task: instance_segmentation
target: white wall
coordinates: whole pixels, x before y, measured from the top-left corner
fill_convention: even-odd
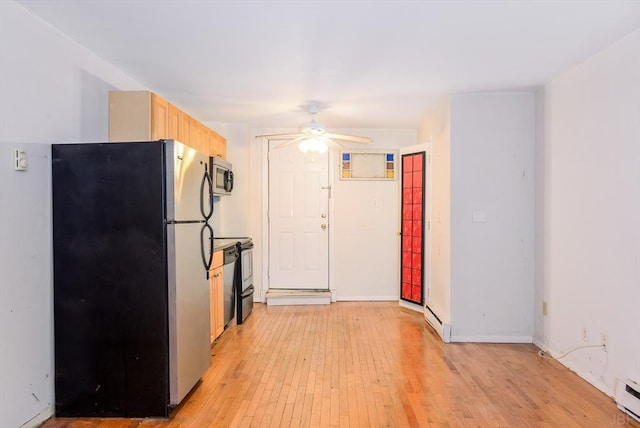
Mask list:
[[[452,341],[531,342],[533,334],[534,266],[534,176],[535,96],[528,92],[458,94],[444,101],[428,115],[421,127],[420,139],[432,143],[432,238],[429,307],[445,324],[450,324]],[[480,222],[473,222],[473,212],[485,218]]]
[[[332,222],[332,245],[334,252],[332,263],[333,283],[330,288],[337,290],[337,300],[399,300],[399,290],[400,224],[399,219],[400,181],[348,181],[339,179],[339,156],[336,155],[332,191],[334,210]],[[417,132],[413,130],[395,130],[357,129],[355,130],[338,130],[339,133],[369,136],[374,142],[365,149],[377,150],[382,149],[396,149],[417,144]],[[362,147],[351,147],[358,150]],[[400,166],[398,161],[397,172]]]
[[[561,361],[600,389],[612,395],[616,378],[630,378],[640,382],[640,331],[637,320],[640,297],[640,151],[640,29],[551,81],[544,90],[545,120],[545,139],[539,143],[539,174],[543,174],[541,194],[538,200],[538,209],[543,215],[538,253],[543,255],[543,272],[538,275],[537,298],[548,301],[548,314],[536,323],[536,343],[557,353],[575,345],[599,344],[602,333],[608,335],[609,348],[608,355],[598,348],[578,350]],[[588,344],[582,341],[582,328],[588,331]],[[535,304],[537,312],[543,303],[539,299]]]
[[[53,371],[52,362],[53,344],[52,327],[51,244],[51,167],[50,144],[0,144],[0,325],[4,326],[0,332],[0,426],[14,427],[23,424],[40,413],[44,418],[51,413],[53,400]],[[27,153],[29,165],[27,171],[13,171],[12,164],[14,147],[23,150]]]
[[[450,99],[447,99],[429,114],[421,128],[419,136],[419,142],[431,141],[432,153],[431,166],[432,170],[431,197],[431,265],[428,302],[429,307],[445,325],[451,322],[451,304],[450,300],[451,288],[451,166],[450,154],[451,150],[451,123],[450,114],[451,106]]]
[[[451,341],[530,342],[533,337],[534,247],[534,181],[535,96],[533,92],[509,92],[456,95],[451,98]]]
[[[108,89],[143,89],[141,85],[37,19],[15,2],[3,0],[0,4],[0,120],[0,278],[0,321],[3,327],[0,331],[0,426],[13,427],[36,424],[51,415],[53,410],[53,335],[52,312],[50,193],[50,163],[47,145],[32,145],[27,143],[43,143],[106,140],[108,131]],[[10,162],[10,150],[15,147],[26,149],[32,162],[28,172],[13,172]]]
[[[545,102],[544,87],[539,87],[536,91],[536,126],[535,149],[535,256],[534,283],[534,306],[533,310],[534,318],[534,343],[547,340],[545,336],[538,338],[538,335],[544,332],[543,300],[545,302],[544,291],[544,284],[545,262],[544,251],[545,229],[544,225],[545,221],[545,192],[546,186],[544,168],[546,155],[545,150],[545,110],[544,106]]]
[[[332,201],[333,209],[330,236],[331,258],[330,287],[336,291],[338,300],[397,300],[399,295],[399,275],[398,270],[399,246],[399,181],[343,181],[339,179],[339,152],[331,152],[330,157],[333,169],[332,184]],[[292,129],[251,129],[249,141],[251,153],[249,157],[251,232],[255,244],[254,259],[262,260],[266,251],[267,226],[263,215],[264,196],[266,191],[265,161],[266,151],[263,140],[252,138],[256,135],[296,131]],[[416,130],[352,129],[332,129],[336,133],[370,136],[375,141],[366,149],[395,149],[416,144]],[[254,272],[258,297],[267,287],[266,266],[255,267]],[[353,149],[363,148],[354,145]]]
[[[214,214],[213,221],[215,236],[222,237],[240,237],[251,236],[250,229],[250,217],[251,207],[250,188],[251,180],[250,153],[248,137],[248,127],[244,124],[219,124],[207,123],[206,125],[227,139],[227,160],[232,163],[234,175],[234,189],[230,196],[214,197]]]

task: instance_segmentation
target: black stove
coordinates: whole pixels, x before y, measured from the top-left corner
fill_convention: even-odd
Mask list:
[[[233,280],[235,293],[236,324],[241,325],[246,319],[252,311],[255,289],[253,282],[253,249],[254,245],[250,237],[216,237],[226,242],[232,240],[236,240],[236,247],[239,253],[238,260],[235,265],[235,271],[233,276]]]

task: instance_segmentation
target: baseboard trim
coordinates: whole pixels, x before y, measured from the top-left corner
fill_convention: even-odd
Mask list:
[[[44,409],[29,420],[20,425],[20,428],[32,428],[39,427],[43,423],[50,418],[54,416],[54,405],[49,405]]]
[[[424,309],[424,316],[427,323],[441,338],[443,342],[447,343],[451,343],[451,335],[450,324],[443,323],[437,315],[431,309],[427,304]]]
[[[347,296],[341,295],[337,297],[337,301],[398,301],[398,296]]]
[[[483,336],[485,335],[474,336],[452,335],[451,338],[451,342],[463,342],[486,343],[533,343],[533,336]]]
[[[277,298],[267,297],[267,306],[289,306],[312,305],[329,305],[331,302],[329,297],[319,298],[321,297],[299,297]]]
[[[307,305],[326,305],[331,303],[331,292],[322,290],[300,290],[278,289],[272,289],[266,292],[266,302],[268,306],[284,306]]]
[[[563,358],[561,359],[556,359],[556,361],[571,371],[607,396],[615,400],[615,389],[605,383],[602,379],[595,377],[595,376],[572,363],[571,359]],[[534,337],[532,343],[543,351],[551,356],[557,355],[561,355],[564,351],[553,348],[545,343],[542,339]],[[597,350],[596,348],[592,348],[593,350]]]

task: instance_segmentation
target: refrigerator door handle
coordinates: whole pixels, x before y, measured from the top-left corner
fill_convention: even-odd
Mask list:
[[[201,230],[201,252],[203,264],[205,268],[207,279],[209,279],[209,271],[212,264],[213,256],[213,240],[214,234],[213,229],[208,223],[204,223]],[[205,240],[209,240],[208,252],[205,249]],[[208,237],[206,237],[205,231],[208,231]]]
[[[207,169],[207,165],[205,163],[205,169],[203,177],[201,182],[200,193],[200,209],[203,217],[208,220],[212,217],[213,213],[213,185],[211,177]],[[207,207],[207,211],[205,211],[205,197],[208,202]],[[205,189],[205,183],[206,185],[206,192]]]

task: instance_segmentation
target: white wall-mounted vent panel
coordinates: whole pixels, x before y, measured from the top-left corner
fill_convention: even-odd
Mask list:
[[[440,319],[431,309],[427,304],[424,309],[424,315],[427,322],[442,339],[446,343],[450,343],[451,339],[450,324],[443,323]]]
[[[630,380],[622,381],[619,380],[616,389],[616,394],[615,396],[618,407],[624,412],[639,422],[640,422],[640,385],[637,383]]]

